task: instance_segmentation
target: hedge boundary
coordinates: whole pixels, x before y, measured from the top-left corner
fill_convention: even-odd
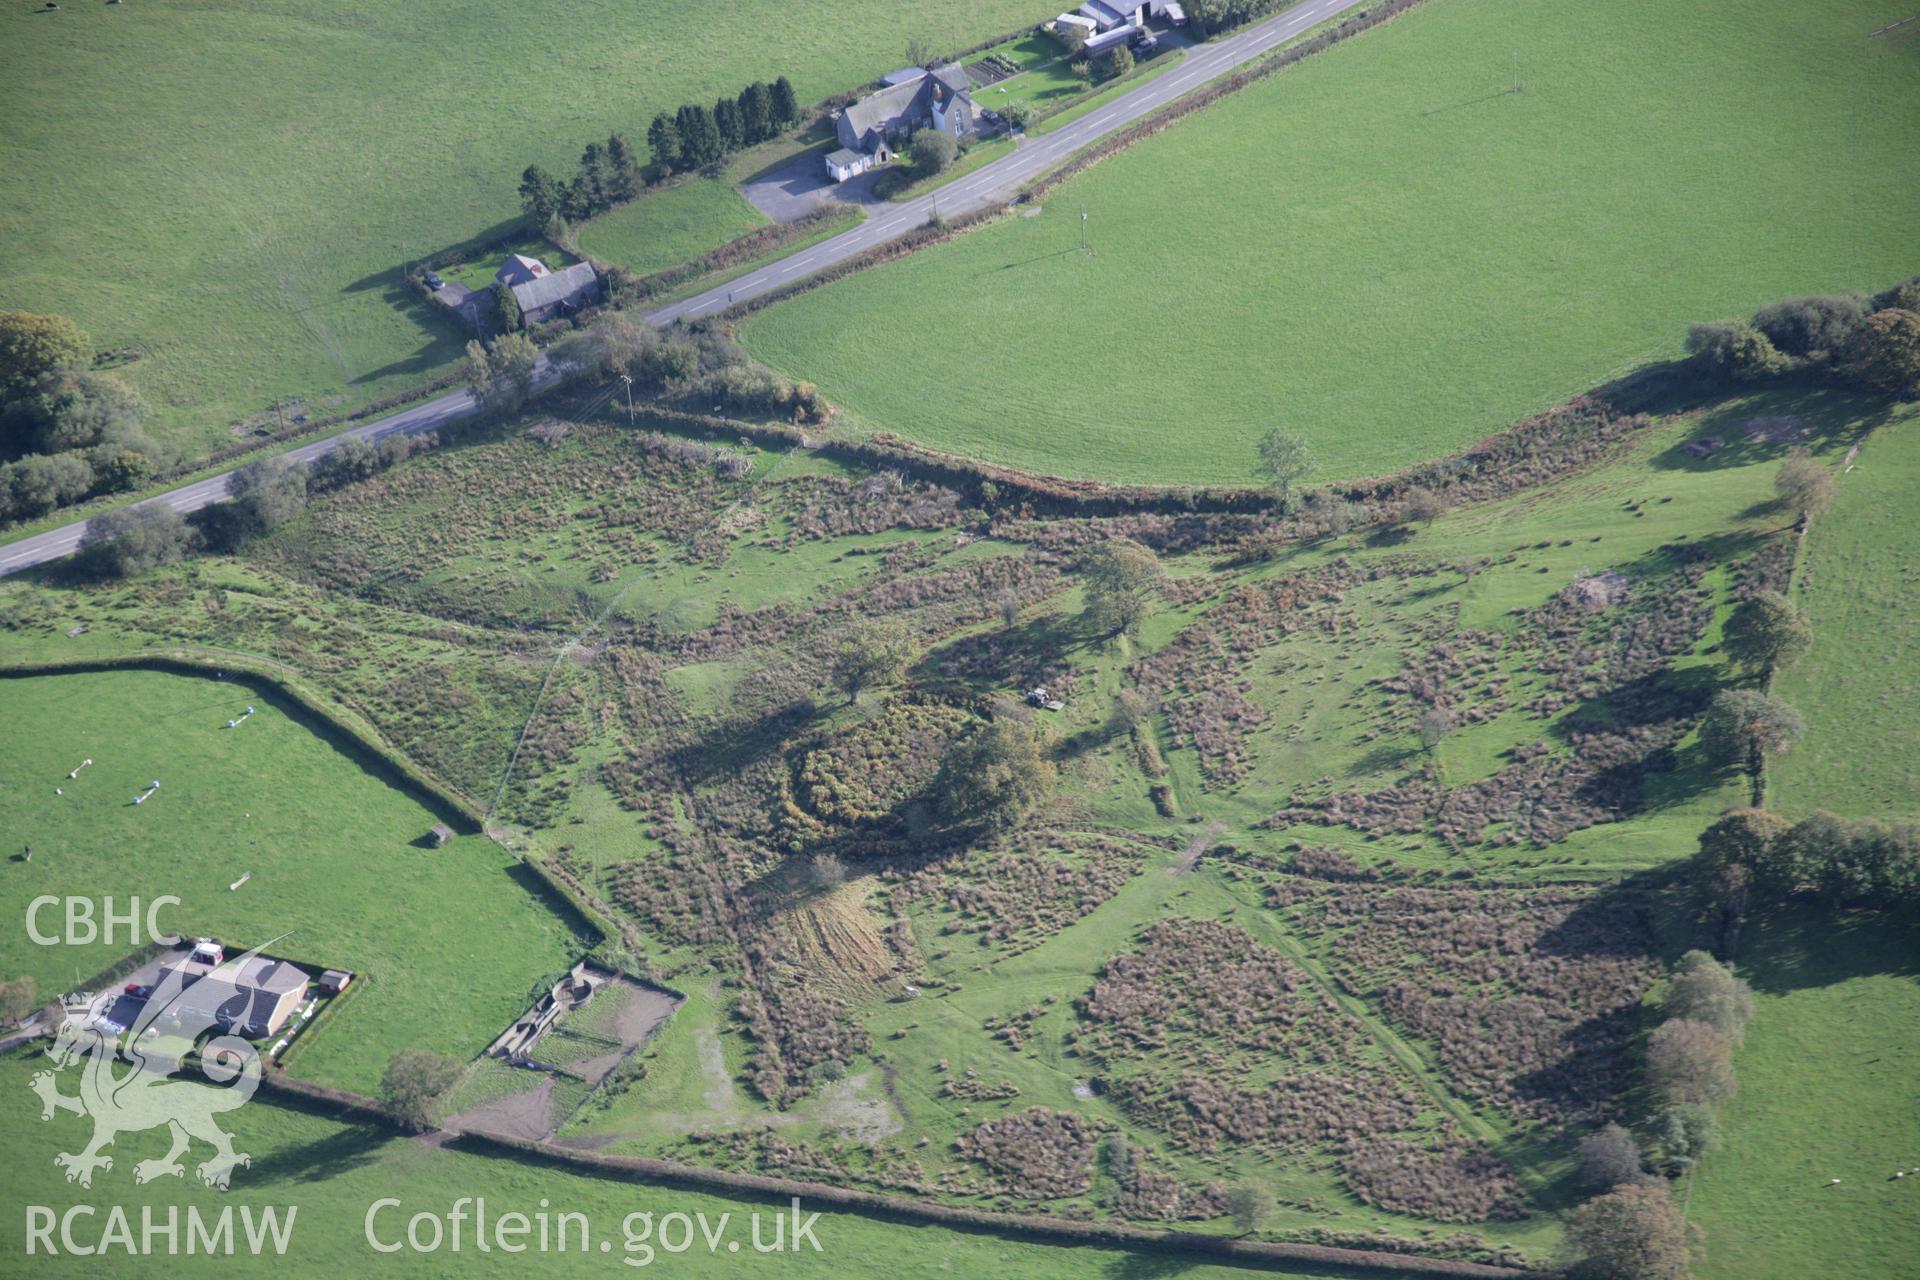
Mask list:
[[[1217,1259],[1242,1265],[1289,1266],[1304,1262],[1373,1272],[1384,1271],[1488,1280],[1536,1279],[1557,1274],[1426,1256],[1291,1242],[1270,1242],[1142,1228],[1119,1223],[1091,1223],[1038,1215],[1002,1214],[907,1197],[843,1188],[821,1183],[703,1168],[655,1158],[612,1156],[478,1130],[466,1130],[449,1141],[449,1146],[499,1154],[525,1162],[540,1162],[623,1181],[644,1181],[691,1189],[787,1199],[797,1197],[825,1206],[887,1221],[942,1226],[1057,1245],[1093,1244]]]

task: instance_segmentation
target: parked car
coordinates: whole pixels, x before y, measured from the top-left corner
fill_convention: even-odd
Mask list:
[[[446,281],[436,271],[427,271],[424,276],[425,282],[429,288],[436,291],[444,287]]]
[[[1151,55],[1158,49],[1158,38],[1144,29],[1140,29],[1129,39],[1129,44],[1133,50],[1142,55]]]
[[[149,999],[153,994],[155,989],[152,985],[137,983],[127,983],[124,989],[125,995],[139,999]]]

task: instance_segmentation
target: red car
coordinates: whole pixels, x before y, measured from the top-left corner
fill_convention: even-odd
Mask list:
[[[128,983],[124,990],[126,995],[136,998],[143,999],[150,998],[154,992],[154,987],[146,984]]]

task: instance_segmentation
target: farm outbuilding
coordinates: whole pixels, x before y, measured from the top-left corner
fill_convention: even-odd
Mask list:
[[[880,152],[886,149],[883,145],[870,154],[846,148],[837,149],[825,156],[825,164],[829,177],[836,183],[845,181],[864,172],[880,158]]]
[[[456,833],[445,823],[437,823],[429,830],[428,839],[434,847],[442,847],[451,841]]]
[[[190,958],[165,965],[162,973],[179,975],[182,993],[176,1007],[182,1014],[202,1013],[241,1036],[256,1038],[277,1034],[304,998],[309,980],[307,973],[290,963],[255,955],[231,968],[212,967]]]
[[[350,985],[355,975],[351,971],[328,969],[323,972],[318,984],[322,993],[329,996],[338,995]]]

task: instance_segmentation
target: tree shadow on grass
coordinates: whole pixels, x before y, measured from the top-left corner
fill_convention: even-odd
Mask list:
[[[503,251],[510,244],[529,237],[538,238],[538,230],[529,230],[525,217],[517,216],[501,221],[469,238],[422,256],[423,258],[448,253],[459,255],[460,261],[470,261],[496,250]],[[380,269],[342,287],[342,293],[357,293],[379,288],[390,288],[403,279],[409,262]]]
[[[778,752],[784,742],[816,720],[818,708],[811,698],[803,698],[764,714],[729,722],[713,727],[696,741],[673,752],[673,762],[691,786],[723,776],[732,776]]]
[[[1737,971],[1762,994],[1777,995],[1804,988],[1827,986],[1867,975],[1920,976],[1920,949],[1914,913],[1841,911],[1806,902],[1779,907],[1748,922],[1740,940]]]
[[[247,1181],[309,1183],[324,1182],[377,1162],[380,1150],[393,1138],[389,1131],[373,1125],[356,1125],[309,1143],[256,1158],[248,1168]]]
[[[1893,399],[1837,387],[1795,382],[1734,391],[1703,411],[1689,437],[1651,459],[1656,470],[1711,472],[1775,461],[1797,446],[1817,453],[1858,441],[1892,418]],[[1688,444],[1716,437],[1724,444],[1701,457],[1687,452]],[[1797,419],[1795,426],[1783,423],[1754,435],[1752,424],[1764,419]]]
[[[971,685],[1007,689],[1022,694],[1046,671],[1062,667],[1071,653],[1087,648],[1099,639],[1088,632],[1078,615],[1048,613],[1008,628],[974,634],[929,651],[915,666],[914,678],[926,680],[959,680]]]

